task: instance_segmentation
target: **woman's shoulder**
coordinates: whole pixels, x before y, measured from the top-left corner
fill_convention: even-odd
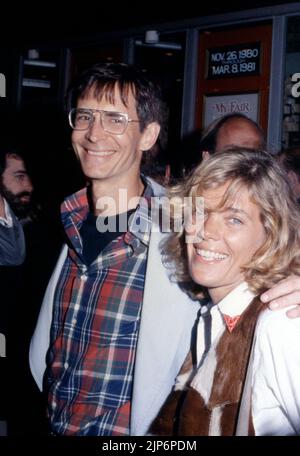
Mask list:
[[[289,310],[295,307],[296,306],[289,306],[289,307],[278,309],[280,310],[271,310],[268,308],[262,311],[258,319],[258,323],[261,325],[270,326],[268,325],[286,324],[294,326],[294,325],[299,328],[300,328],[300,318],[289,318],[287,315],[288,310]]]
[[[282,343],[288,338],[295,336],[300,338],[300,318],[296,318],[292,319],[287,316],[286,312],[294,306],[293,306],[282,309],[271,311],[269,308],[265,309],[260,315],[257,322],[256,329],[256,338],[262,338],[272,340],[272,342]]]

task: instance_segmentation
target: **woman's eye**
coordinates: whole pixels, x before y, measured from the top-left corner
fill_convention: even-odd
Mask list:
[[[244,223],[243,222],[241,219],[234,217],[232,217],[229,219],[230,223],[231,223],[235,225],[239,225]]]

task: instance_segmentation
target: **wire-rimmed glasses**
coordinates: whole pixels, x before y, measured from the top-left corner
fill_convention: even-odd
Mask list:
[[[141,122],[138,120],[134,120],[129,118],[127,113],[123,113],[112,111],[107,111],[98,109],[78,108],[72,108],[69,113],[69,123],[71,127],[75,130],[83,131],[89,129],[92,125],[95,119],[95,113],[99,113],[101,125],[104,131],[112,134],[121,135],[125,132],[129,122]]]

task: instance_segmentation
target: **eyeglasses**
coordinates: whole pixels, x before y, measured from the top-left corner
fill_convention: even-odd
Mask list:
[[[95,109],[73,108],[69,113],[69,123],[71,127],[75,130],[81,130],[81,131],[89,129],[92,125],[95,119],[95,113],[98,112],[100,116],[101,125],[104,131],[112,134],[121,135],[125,132],[129,122],[140,122],[139,120],[135,120],[129,119],[127,113],[123,113],[111,111],[107,111]]]

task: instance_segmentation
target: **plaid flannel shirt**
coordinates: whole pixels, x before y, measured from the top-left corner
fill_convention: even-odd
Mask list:
[[[79,232],[81,226],[89,211],[86,188],[68,198],[62,205],[62,219],[68,239],[69,249],[58,283],[54,299],[54,309],[50,348],[48,352],[46,380],[49,393],[48,404],[48,413],[53,433],[68,435],[128,435],[130,431],[130,411],[133,381],[133,372],[144,287],[147,256],[150,233],[150,219],[149,204],[144,204],[145,198],[148,203],[153,192],[149,184],[145,187],[143,203],[138,206],[127,232],[117,238],[105,247],[93,263],[88,267],[84,262],[82,256],[82,243]]]

